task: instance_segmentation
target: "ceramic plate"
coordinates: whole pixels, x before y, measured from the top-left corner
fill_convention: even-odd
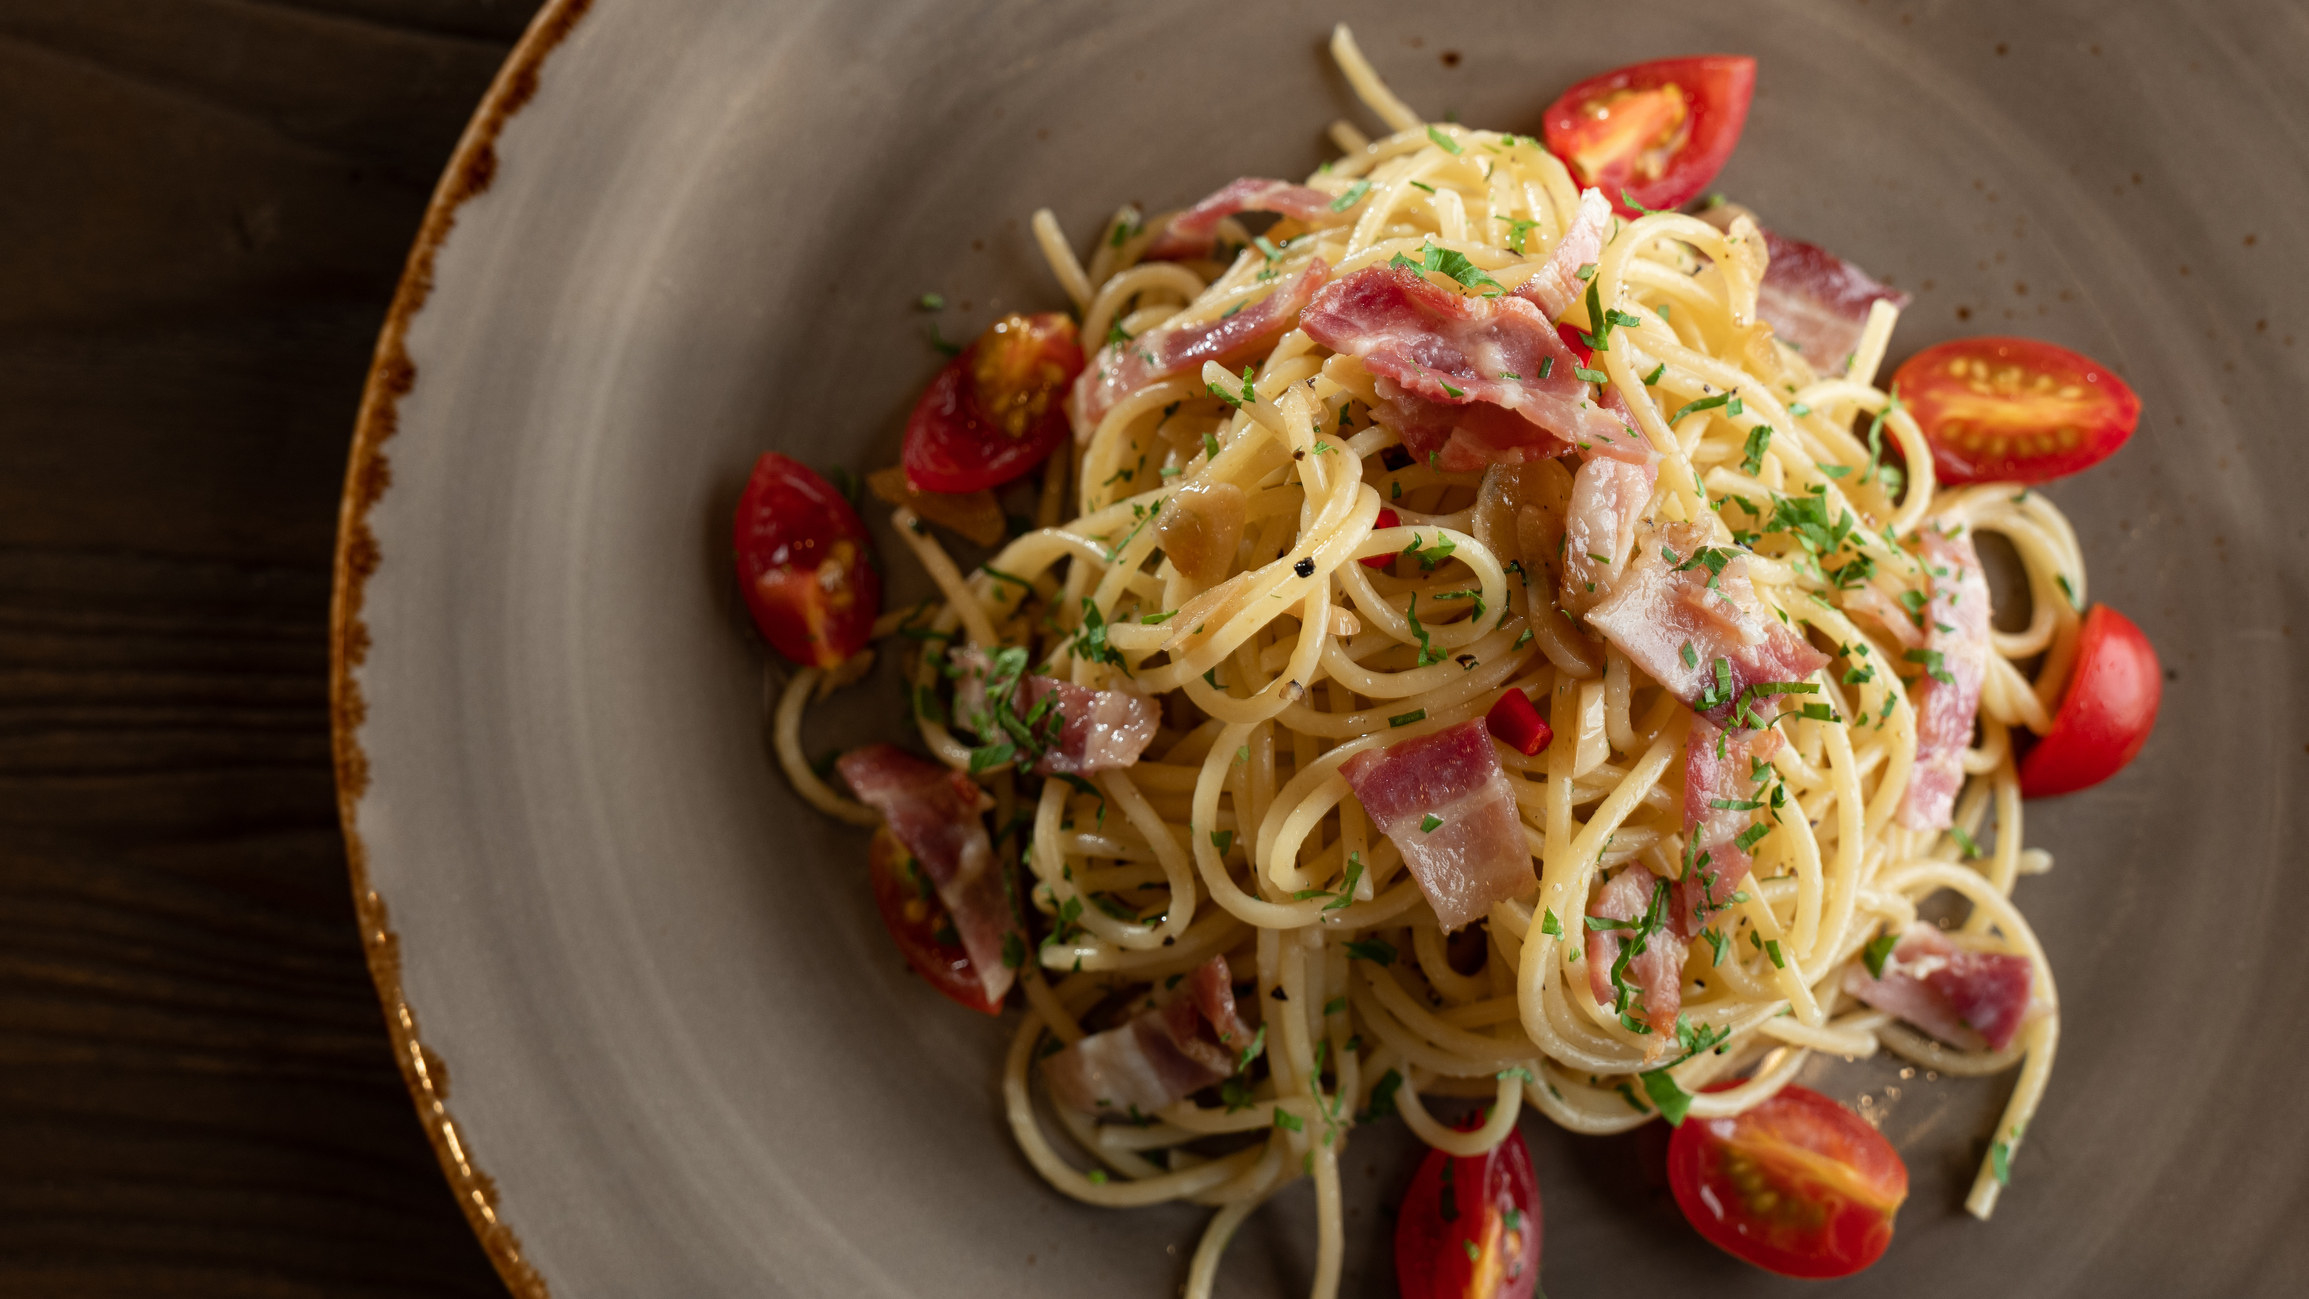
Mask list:
[[[967,338],[1000,309],[1062,306],[1025,227],[1044,203],[1081,239],[1121,201],[1173,208],[1240,174],[1302,175],[1324,157],[1323,126],[1361,112],[1322,53],[1331,21],[1346,18],[1401,95],[1428,113],[1531,132],[1546,101],[1576,78],[1635,59],[1719,49],[1759,56],[1759,94],[1722,189],[1915,293],[1893,355],[1967,332],[2034,333],[2114,364],[2147,404],[2140,435],[2108,466],[2052,490],[2082,533],[2095,593],[2141,623],[2172,669],[2160,728],[2139,761],[2102,789],[2029,809],[2028,834],[2058,865],[2019,886],[2060,979],[2065,1031],[2051,1089],[1995,1221],[1972,1222],[1958,1206],[2008,1082],[1902,1078],[1896,1062],[1815,1062],[1811,1085],[1881,1110],[1915,1177],[1890,1256],[1844,1294],[2148,1295],[2309,1293],[2309,1122],[2302,1119],[2299,796],[2309,763],[2302,691],[2304,311],[2309,225],[2309,23],[2278,6],[1970,3],[1312,4],[556,0],[518,52],[456,155],[382,342],[352,459],[338,593],[338,739],[345,825],[372,958],[412,1087],[455,1187],[509,1281],[525,1296],[1173,1294],[1203,1211],[1100,1212],[1054,1195],[1012,1151],[995,1085],[1007,1028],[956,1010],[902,971],[863,884],[863,835],[808,812],[777,777],[762,727],[763,665],[734,599],[726,524],[748,466],[764,448],[858,470],[890,462],[909,401],[938,364],[915,300],[941,291],[948,335]],[[1789,1291],[1698,1241],[1656,1180],[1657,1134],[1575,1140],[1527,1116],[1545,1190],[1550,1294]],[[1350,1161],[1350,1293],[1390,1295],[1389,1216],[1413,1152],[1393,1128],[1357,1133]],[[1256,1218],[1227,1259],[1225,1295],[1301,1294],[1311,1263],[1311,1199],[1303,1185]],[[813,746],[901,731],[894,691],[858,690],[824,717]]]

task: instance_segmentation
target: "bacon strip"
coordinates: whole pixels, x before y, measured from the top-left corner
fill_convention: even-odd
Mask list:
[[[1689,945],[1667,924],[1664,911],[1659,922],[1645,937],[1645,949],[1631,958],[1623,973],[1623,981],[1642,991],[1641,1018],[1655,1036],[1655,1047],[1673,1042],[1682,991],[1682,971]],[[1587,913],[1591,917],[1640,924],[1652,905],[1655,892],[1674,887],[1638,864],[1622,868],[1592,897]],[[1585,950],[1591,993],[1606,1007],[1614,1005],[1616,992],[1611,975],[1625,945],[1637,935],[1627,928],[1589,929]]]
[[[1578,268],[1598,262],[1613,213],[1609,201],[1594,187],[1582,192],[1573,220],[1539,271],[1515,290],[1516,295],[1534,303],[1549,321],[1560,320],[1583,295],[1587,284],[1577,276]]]
[[[1483,917],[1493,904],[1528,891],[1535,882],[1530,849],[1513,794],[1483,721],[1477,719],[1349,758],[1340,769],[1375,825],[1395,844],[1446,933]]]
[[[1650,503],[1657,477],[1657,459],[1638,464],[1599,456],[1588,459],[1573,476],[1571,497],[1565,520],[1560,605],[1576,616],[1586,613],[1614,592],[1636,549],[1639,522]]]
[[[1027,674],[1015,689],[1011,709],[1023,723],[1047,697],[1063,722],[1033,768],[1038,774],[1081,774],[1133,766],[1156,734],[1161,712],[1152,699],[1133,691],[1095,689],[1040,674]],[[992,717],[987,698],[989,659],[977,646],[955,649],[950,656],[958,671],[954,705],[955,720],[989,742],[1008,734]],[[1048,719],[1030,726],[1037,735],[1050,734]]]
[[[1755,594],[1743,554],[1729,559],[1715,578],[1704,564],[1691,563],[1708,535],[1694,523],[1673,523],[1639,530],[1636,554],[1610,594],[1585,619],[1657,682],[1717,726],[1730,726],[1737,703],[1756,685],[1806,681],[1830,660],[1791,626],[1780,621]],[[1777,711],[1778,697],[1768,696],[1756,701],[1753,712],[1768,717]],[[1662,556],[1663,547],[1677,554],[1675,566]]]
[[[1172,216],[1163,231],[1142,254],[1142,260],[1181,260],[1205,257],[1213,252],[1217,226],[1224,218],[1249,211],[1268,212],[1314,224],[1334,215],[1330,206],[1334,197],[1322,191],[1276,179],[1243,177],[1229,183],[1185,210]]]
[[[1134,340],[1104,345],[1077,379],[1068,404],[1078,439],[1087,441],[1106,413],[1125,398],[1152,383],[1213,360],[1228,365],[1265,352],[1291,328],[1331,273],[1328,264],[1316,257],[1302,272],[1277,286],[1269,295],[1219,320],[1198,324],[1156,326]]]
[[[2006,1049],[2018,1033],[2030,1011],[2032,972],[2030,960],[2014,954],[1975,951],[1958,945],[1930,923],[1918,921],[1906,930],[1883,966],[1882,978],[1871,977],[1861,964],[1848,967],[1842,984],[1846,991],[1872,1007],[1891,1013],[1947,1044],[1970,1051]]]
[[[1928,572],[1923,649],[1907,651],[1912,661],[1922,660],[1928,670],[1911,692],[1917,719],[1916,755],[1899,813],[1902,824],[1916,830],[1944,830],[1951,822],[1954,799],[1963,784],[1962,753],[1971,743],[1990,652],[1990,598],[1984,573],[1970,536],[1949,537],[1929,526],[1919,531],[1920,557]]]
[[[1753,808],[1719,808],[1715,804],[1760,802],[1765,783],[1754,767],[1779,746],[1777,731],[1725,732],[1702,717],[1693,717],[1684,750],[1684,816],[1688,844],[1684,874],[1673,900],[1675,929],[1683,938],[1694,938],[1729,902],[1750,874],[1753,859],[1737,840],[1751,826]]]
[[[1408,266],[1377,265],[1343,278],[1316,295],[1299,322],[1311,338],[1334,351],[1355,357],[1377,378],[1381,405],[1376,413],[1419,458],[1437,452],[1439,467],[1455,472],[1477,470],[1489,464],[1555,456],[1583,443],[1585,449],[1639,462],[1650,458],[1650,449],[1622,417],[1594,401],[1592,388],[1576,377],[1577,358],[1538,307],[1520,296],[1471,297],[1438,285]]]
[[[1797,347],[1815,371],[1824,376],[1840,374],[1859,341],[1873,303],[1882,300],[1904,309],[1910,296],[1881,284],[1856,266],[1819,247],[1763,231],[1769,263],[1759,289],[1757,311],[1779,338]]]
[[[1004,961],[1005,942],[1013,936],[1023,943],[1025,936],[999,862],[995,859],[981,814],[992,805],[982,789],[962,773],[909,754],[889,744],[874,744],[843,754],[837,768],[860,799],[882,813],[892,833],[924,869],[951,916],[958,935],[990,1001],[1000,1002],[1012,985],[1015,973]]]
[[[1094,1034],[1046,1059],[1041,1066],[1055,1100],[1079,1112],[1117,1119],[1150,1115],[1237,1072],[1241,1052],[1251,1044],[1251,1030],[1237,1006],[1225,957],[1216,955],[1193,971],[1169,1000],[1117,1028]]]

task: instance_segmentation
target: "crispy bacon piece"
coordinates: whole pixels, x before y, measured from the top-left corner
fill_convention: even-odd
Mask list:
[[[2027,957],[1963,948],[1930,923],[1919,921],[1908,927],[1883,965],[1882,978],[1871,977],[1864,966],[1856,964],[1846,970],[1843,989],[1872,1007],[1891,1013],[1947,1044],[1970,1051],[2006,1049],[2026,1021],[2031,1007],[2032,968]]]
[[[1563,574],[1558,603],[1576,616],[1587,613],[1611,594],[1635,553],[1640,519],[1650,503],[1657,476],[1657,458],[1639,464],[1599,456],[1588,459],[1575,474],[1565,518],[1560,568]]]
[[[1759,229],[1768,261],[1758,292],[1757,313],[1779,338],[1795,347],[1822,378],[1839,375],[1859,341],[1873,303],[1880,299],[1905,309],[1910,295],[1879,283],[1860,268],[1815,245]],[[1737,218],[1755,215],[1736,203],[1723,203],[1699,213],[1703,219],[1720,229],[1728,229]]]
[[[1681,1005],[1682,971],[1689,945],[1670,926],[1667,913],[1673,885],[1639,865],[1625,866],[1592,896],[1586,915],[1636,927],[1589,928],[1585,950],[1591,993],[1606,1007],[1614,1005],[1616,992],[1611,975],[1624,947],[1641,933],[1645,949],[1630,958],[1621,979],[1642,992],[1640,1020],[1652,1029],[1655,1049],[1674,1042],[1675,1022]],[[1653,922],[1645,928],[1647,914]]]
[[[1516,295],[1533,302],[1550,322],[1561,318],[1583,296],[1587,283],[1578,277],[1578,268],[1598,262],[1612,215],[1610,203],[1598,189],[1590,188],[1582,192],[1573,221],[1538,272],[1516,289]]]
[[[1513,794],[1482,719],[1473,719],[1449,728],[1353,756],[1340,769],[1375,825],[1394,843],[1446,932],[1483,917],[1493,903],[1517,896],[1533,886],[1532,856]]]
[[[1703,717],[1693,717],[1684,750],[1684,816],[1688,844],[1684,873],[1673,899],[1673,918],[1678,935],[1693,939],[1730,901],[1751,872],[1751,855],[1737,840],[1751,825],[1754,808],[1716,805],[1761,803],[1766,781],[1756,764],[1768,758],[1781,741],[1777,731],[1724,732]]]
[[[1168,1000],[1119,1027],[1095,1034],[1050,1056],[1041,1066],[1055,1100],[1080,1112],[1114,1120],[1150,1114],[1237,1073],[1242,1053],[1252,1043],[1251,1027],[1237,1007],[1225,957],[1215,956],[1194,970]]]
[[[1161,712],[1152,699],[1131,690],[1099,690],[1039,674],[1028,674],[1017,684],[1008,708],[1035,735],[1051,740],[1032,768],[1039,774],[1082,774],[1133,766],[1157,732]],[[951,658],[957,670],[954,710],[955,721],[990,742],[1010,734],[994,717],[988,701],[990,660],[977,646],[952,650]],[[1046,697],[1061,720],[1054,728],[1046,715],[1029,723]]]
[[[1330,267],[1318,257],[1297,275],[1281,283],[1268,295],[1223,318],[1199,324],[1161,325],[1125,343],[1110,343],[1100,349],[1076,381],[1068,406],[1078,440],[1087,441],[1105,414],[1116,404],[1149,384],[1214,360],[1227,366],[1265,352],[1291,328],[1330,274]]]
[[[1214,248],[1217,225],[1225,218],[1248,211],[1267,212],[1313,224],[1335,216],[1330,207],[1334,196],[1315,189],[1275,179],[1245,177],[1232,181],[1187,209],[1172,216],[1163,231],[1144,251],[1141,260],[1183,260],[1210,256]]]
[[[1816,372],[1824,376],[1840,374],[1859,341],[1873,303],[1881,299],[1904,309],[1910,296],[1881,284],[1856,266],[1819,247],[1765,230],[1763,236],[1770,261],[1758,293],[1757,311],[1779,338],[1797,347]]]
[[[1877,624],[1904,648],[1919,648],[1925,644],[1924,635],[1920,623],[1894,599],[1873,585],[1864,584],[1841,594],[1840,603],[1846,612],[1863,614]]]
[[[1437,285],[1409,266],[1382,265],[1365,268],[1327,287],[1307,306],[1300,323],[1311,338],[1336,352],[1354,356],[1378,379],[1378,419],[1396,432],[1414,456],[1437,454],[1439,467],[1455,472],[1477,470],[1489,464],[1555,456],[1580,445],[1583,450],[1640,462],[1652,456],[1647,444],[1620,416],[1594,401],[1592,388],[1573,373],[1579,361],[1538,307],[1520,296],[1471,297]]]
[[[1653,679],[1716,725],[1731,726],[1736,708],[1751,699],[1753,714],[1767,719],[1778,710],[1778,696],[1754,696],[1750,689],[1771,683],[1803,683],[1830,660],[1771,612],[1755,594],[1744,555],[1734,553],[1713,576],[1707,560],[1722,555],[1700,556],[1707,534],[1695,524],[1678,522],[1639,530],[1636,552],[1610,594],[1587,614],[1587,625],[1599,631]]]
[[[1004,958],[1004,948],[1014,937],[1021,945],[1026,937],[980,814],[992,805],[982,789],[965,775],[883,743],[846,752],[837,762],[840,773],[861,800],[882,813],[891,831],[931,879],[990,1001],[999,1003],[1011,986],[1015,974]]]
[[[1954,798],[1963,784],[1962,753],[1971,743],[1989,657],[1991,605],[1985,575],[1970,536],[1950,537],[1929,526],[1919,531],[1919,555],[1928,573],[1923,648],[1904,652],[1906,658],[1927,668],[1911,693],[1917,717],[1916,754],[1899,812],[1902,824],[1916,830],[1941,830],[1950,825]]]

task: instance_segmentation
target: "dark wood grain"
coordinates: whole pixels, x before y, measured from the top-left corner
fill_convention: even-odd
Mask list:
[[[326,686],[330,552],[351,422],[377,330],[432,184],[470,111],[535,5],[525,0],[0,0],[0,469],[0,1293],[15,1295],[502,1295],[443,1182],[399,1080],[355,934],[332,795]]]

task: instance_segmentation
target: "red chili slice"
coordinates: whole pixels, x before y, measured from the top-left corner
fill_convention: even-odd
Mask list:
[[[880,578],[872,563],[867,533],[854,508],[830,483],[802,463],[772,451],[759,458],[740,501],[734,521],[734,548],[742,592],[759,630],[780,653],[803,665],[832,669],[865,647],[879,612]]]
[[[2161,700],[2162,670],[2154,648],[2137,626],[2110,607],[2096,604],[2086,615],[2080,633],[2076,663],[2050,730],[2021,759],[2019,771],[2022,793],[2030,798],[2055,796],[2084,789],[2108,779],[2134,759],[2152,731]]]
[[[1085,365],[1072,318],[1060,313],[1012,314],[994,323],[938,373],[911,413],[901,459],[910,485],[918,492],[966,493],[996,487],[1028,473],[1068,439],[1069,428],[1063,405],[1064,394]]]
[[[1897,370],[1892,384],[1931,444],[1937,478],[1950,485],[1984,481],[2039,483],[2081,471],[2112,455],[2134,433],[2140,410],[2140,400],[2120,378],[2087,357],[2049,343],[2021,338],[1986,336],[1949,341],[1915,354]]]
[[[1652,61],[1618,69],[1575,85],[1549,107],[1543,119],[1547,147],[1566,161],[1580,185],[1599,187],[1622,215],[1636,215],[1627,198],[1651,210],[1675,209],[1699,195],[1725,164],[1741,133],[1754,88],[1755,60],[1744,56],[1700,56]]]
[[[1520,688],[1509,688],[1487,713],[1486,724],[1491,734],[1526,756],[1532,756],[1545,749],[1552,742],[1553,732],[1549,725],[1540,715],[1525,693]]]
[[[1400,516],[1392,509],[1383,507],[1376,515],[1373,526],[1374,530],[1393,528],[1400,525]],[[1390,568],[1396,556],[1392,553],[1362,557],[1358,562],[1367,567],[1383,570]]]

